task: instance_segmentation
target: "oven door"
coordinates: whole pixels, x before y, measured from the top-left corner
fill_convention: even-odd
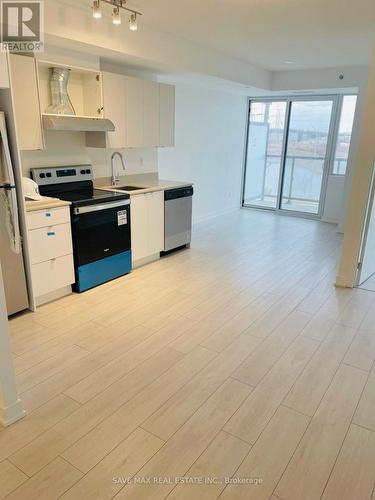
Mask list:
[[[109,202],[100,204],[74,208],[72,216],[72,232],[74,252],[75,266],[78,267],[131,249],[130,208],[130,200],[123,200],[115,202]]]

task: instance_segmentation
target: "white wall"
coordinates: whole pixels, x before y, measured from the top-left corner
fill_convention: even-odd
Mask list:
[[[195,190],[193,218],[198,221],[239,208],[243,161],[247,101],[246,97],[225,92],[178,84],[176,88],[176,148],[159,149],[159,178],[194,182]]]
[[[329,175],[328,178],[326,195],[322,220],[325,222],[335,223],[339,223],[342,217],[343,205],[345,182],[345,176]]]
[[[349,93],[357,88],[367,80],[368,70],[368,66],[353,66],[351,67],[340,67],[304,70],[277,71],[272,73],[271,87],[272,91],[284,92],[294,92],[312,90],[317,90],[320,94],[324,91],[327,93]]]
[[[40,151],[24,151],[21,153],[23,172],[25,176],[29,176],[29,169],[33,167],[66,165],[79,164],[92,164],[95,178],[108,177],[111,175],[111,165],[110,161],[111,155],[114,150],[106,149],[86,148],[84,133],[75,132],[45,131],[46,150]],[[123,154],[126,164],[126,174],[141,174],[157,171],[158,155],[158,150],[156,149],[128,149],[120,150]],[[121,169],[120,163],[118,166]]]
[[[363,115],[365,108],[365,100],[367,91],[369,72],[369,68],[367,68],[365,80],[361,82],[359,87],[356,110],[354,118],[351,142],[349,152],[345,182],[342,199],[341,212],[338,229],[339,232],[344,232],[345,230],[348,212],[349,202],[352,185],[352,183],[355,167],[356,158],[358,151],[360,140],[360,134]]]
[[[366,95],[363,106],[362,121],[359,130],[359,137],[358,146],[356,150],[348,208],[348,213],[345,230],[341,259],[336,284],[340,286],[351,287],[355,284],[357,267],[361,244],[363,230],[368,203],[370,183],[372,178],[375,155],[375,143],[374,139],[375,123],[375,39],[374,41],[372,62],[370,66],[369,77]]]

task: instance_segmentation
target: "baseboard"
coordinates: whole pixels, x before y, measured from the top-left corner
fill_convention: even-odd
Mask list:
[[[70,285],[46,294],[38,297],[35,300],[37,306],[40,306],[45,304],[59,299],[68,295],[72,294],[72,288]]]
[[[238,205],[224,209],[215,211],[207,214],[203,216],[193,218],[193,224],[196,225],[207,221],[215,218],[221,216],[240,210],[240,207]]]
[[[14,404],[6,408],[0,408],[0,424],[5,427],[10,425],[23,418],[26,414],[22,404],[21,400],[19,400]]]
[[[343,234],[345,234],[345,225],[341,223],[339,223],[337,228],[337,232]]]
[[[153,262],[160,259],[160,253],[157,253],[141,259],[134,261],[133,262],[133,269],[135,269],[143,266]]]
[[[353,288],[354,286],[354,284],[352,283],[348,283],[346,279],[345,278],[341,276],[337,276],[335,284],[336,287],[341,288]]]
[[[335,219],[327,218],[326,217],[322,217],[321,220],[321,222],[332,224],[338,225],[339,223],[340,222]]]

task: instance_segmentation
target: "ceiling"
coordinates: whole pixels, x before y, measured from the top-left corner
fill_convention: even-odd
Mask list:
[[[368,64],[371,54],[372,38],[375,32],[375,0],[188,0],[128,0],[128,5],[140,10],[145,14],[140,23],[160,31],[174,35],[270,70],[307,69]]]

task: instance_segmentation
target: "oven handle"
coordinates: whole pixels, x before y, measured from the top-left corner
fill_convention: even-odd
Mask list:
[[[77,215],[87,213],[100,211],[118,207],[130,205],[130,200],[123,200],[115,202],[101,204],[99,205],[92,205],[88,206],[78,207],[74,209],[74,214]]]

